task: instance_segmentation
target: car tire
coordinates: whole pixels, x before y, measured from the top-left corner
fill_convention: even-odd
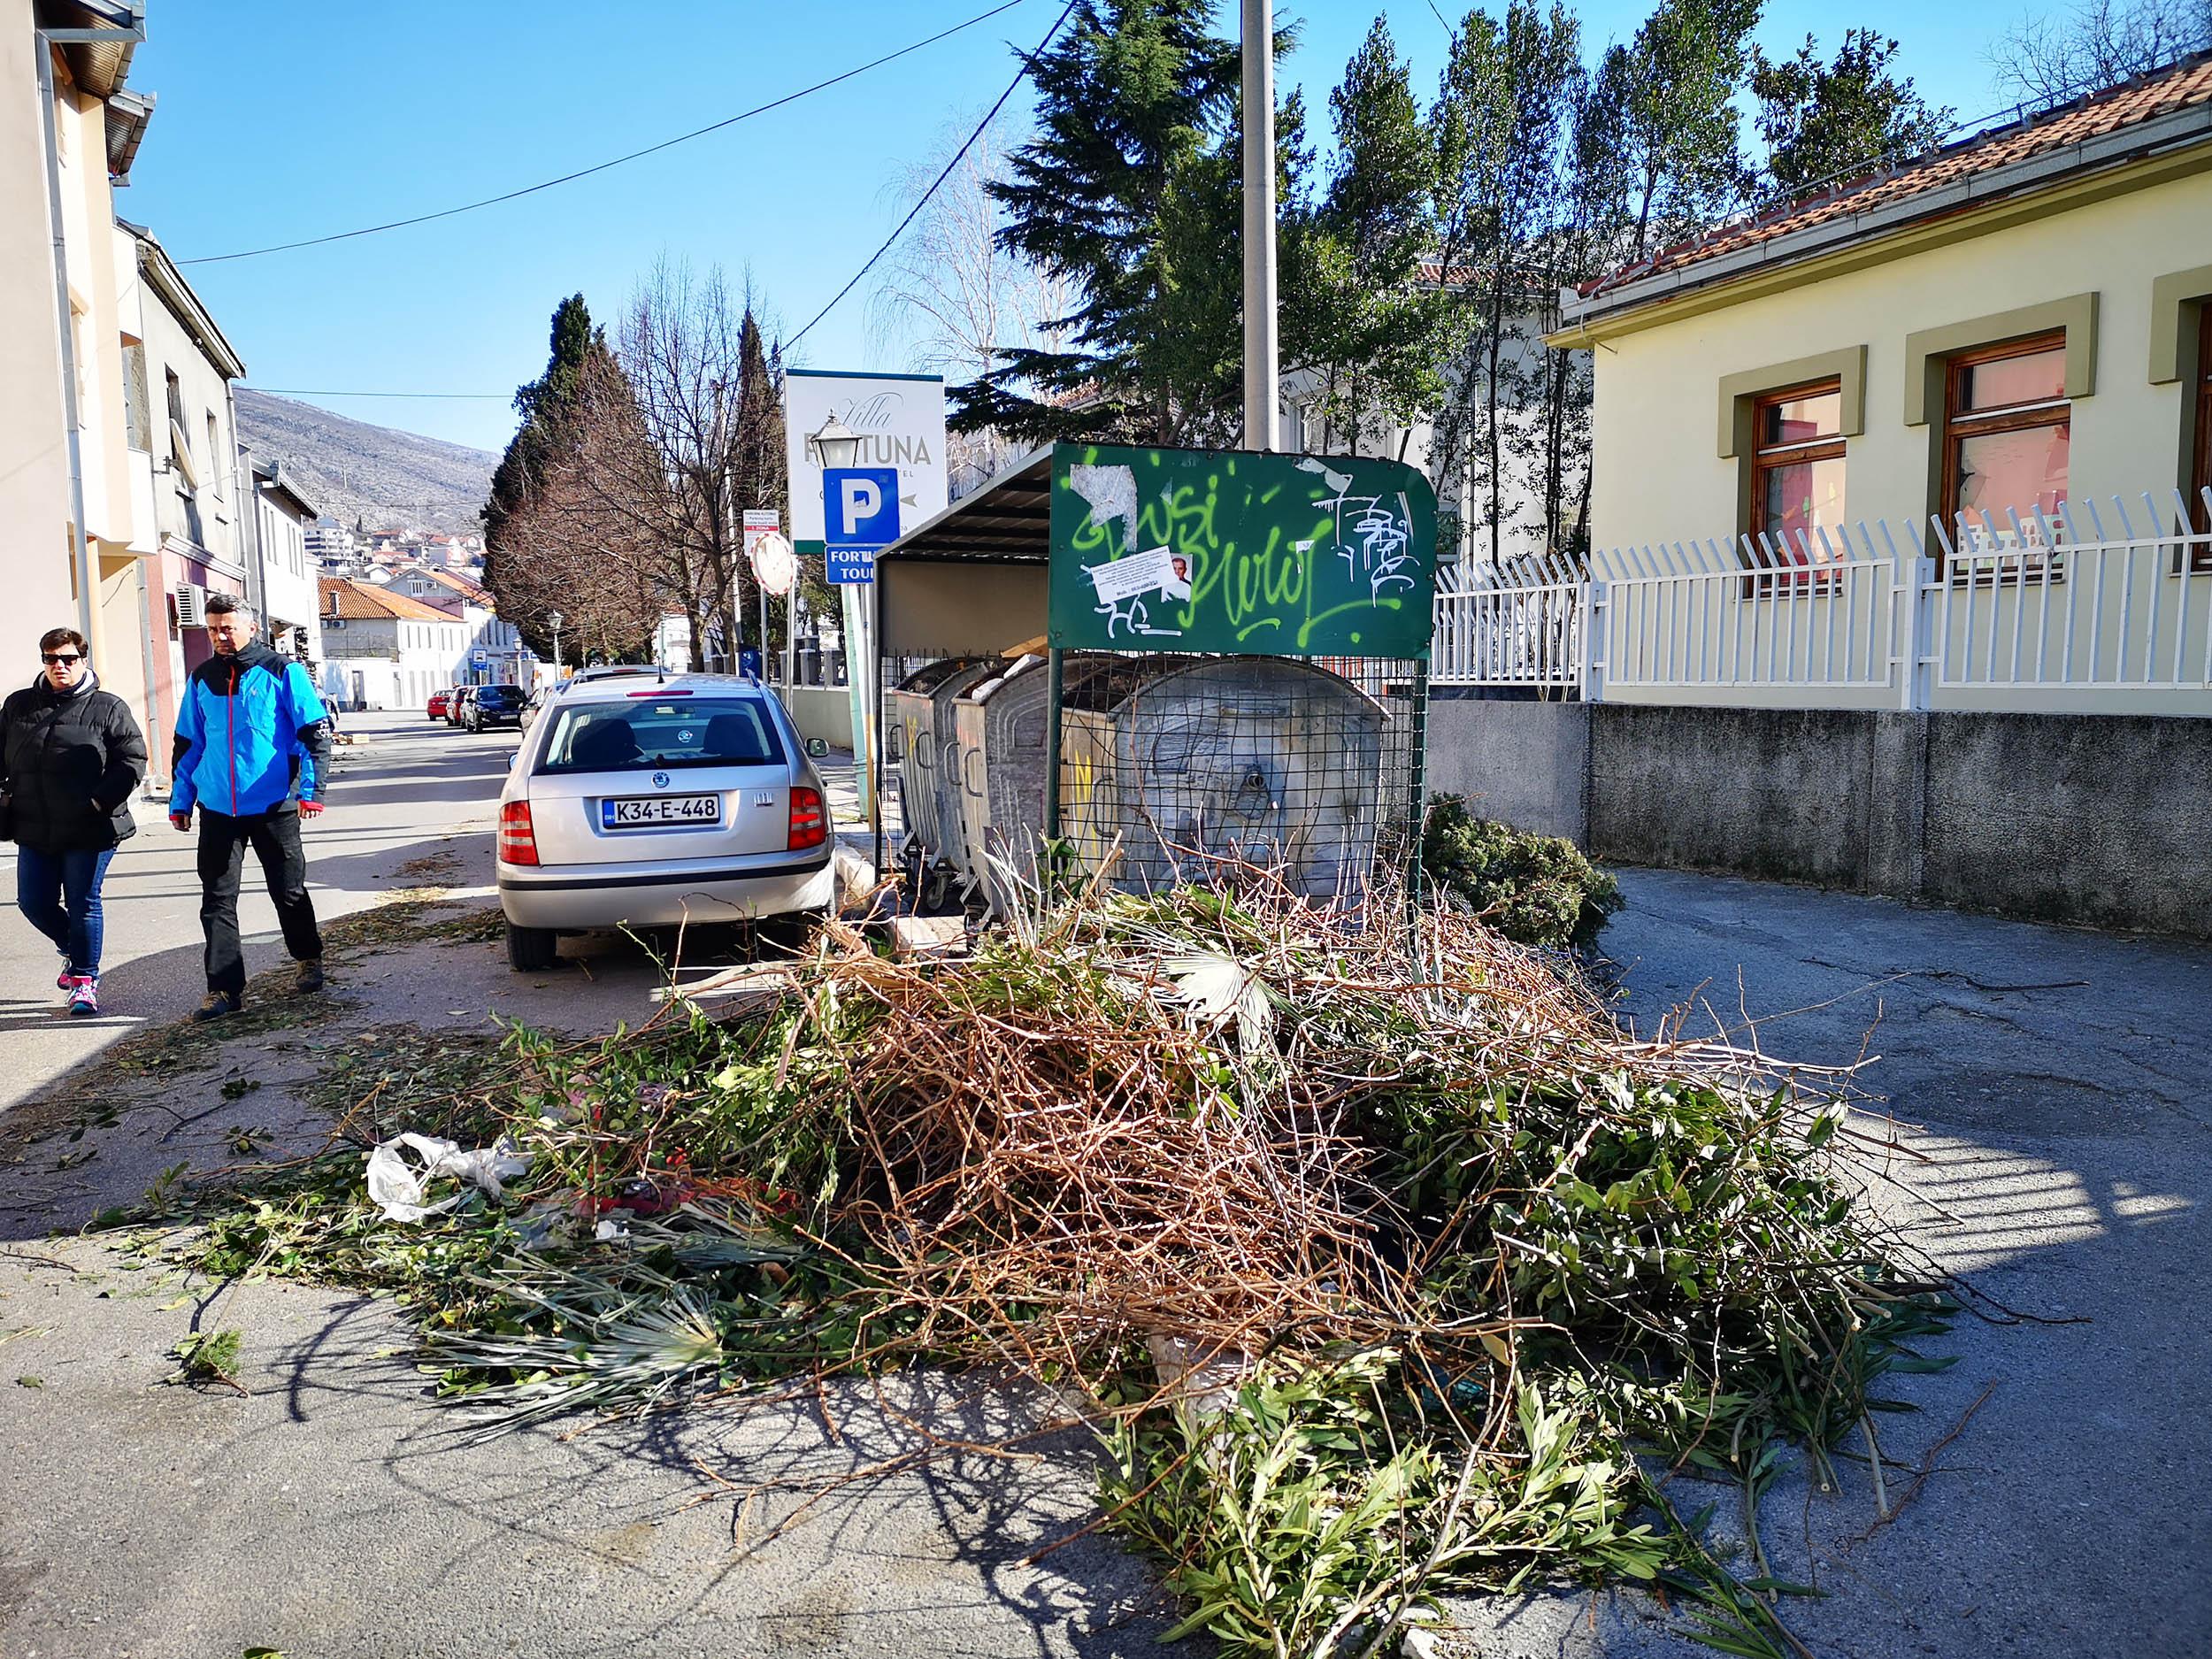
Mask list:
[[[510,920],[504,926],[506,952],[511,970],[519,972],[542,972],[557,965],[557,935],[551,930],[519,926]]]
[[[755,945],[764,941],[780,955],[794,956],[805,954],[811,946],[815,933],[826,924],[830,912],[827,906],[761,918],[754,926]]]

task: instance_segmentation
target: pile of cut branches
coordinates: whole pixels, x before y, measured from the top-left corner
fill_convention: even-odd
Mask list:
[[[1739,1481],[1749,1519],[1786,1441],[1821,1456],[1877,1404],[1871,1387],[1946,1311],[1942,1299],[1865,1220],[1843,1153],[1855,1139],[1839,1075],[1779,1074],[1758,1056],[1717,1046],[1631,1041],[1558,964],[1451,911],[1318,910],[1259,879],[1144,899],[1090,894],[1027,916],[962,964],[894,962],[834,925],[773,993],[722,1020],[680,1003],[645,1031],[584,1048],[513,1033],[511,1087],[475,1102],[533,1161],[503,1202],[476,1195],[411,1235],[453,1247],[411,1287],[430,1362],[497,1427],[583,1408],[647,1407],[884,1363],[1010,1363],[1083,1397],[1107,1447],[1103,1494],[1111,1521],[1164,1555],[1193,1616],[1237,1652],[1324,1655],[1375,1643],[1448,1589],[1521,1583],[1532,1575],[1676,1575],[1741,1651],[1784,1640],[1770,1609],[1673,1527],[1636,1454]],[[287,1175],[341,1188],[315,1212],[360,1260],[358,1153]],[[297,1236],[257,1259],[315,1271]],[[250,1267],[233,1217],[207,1234]]]

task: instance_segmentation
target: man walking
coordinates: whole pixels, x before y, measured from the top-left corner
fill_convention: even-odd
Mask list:
[[[319,816],[330,751],[326,710],[304,666],[254,641],[255,619],[231,595],[213,594],[206,600],[207,630],[215,655],[193,672],[180,704],[176,728],[170,821],[180,832],[189,830],[196,803],[202,817],[197,854],[208,995],[193,1018],[214,1020],[239,1011],[247,979],[236,911],[243,856],[250,844],[261,865],[289,954],[297,961],[296,988],[307,994],[323,988],[322,944],[308,890],[299,818]]]

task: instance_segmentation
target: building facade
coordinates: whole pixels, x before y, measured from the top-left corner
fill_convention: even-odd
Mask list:
[[[2212,549],[2173,549],[2176,534],[2212,529],[2212,60],[2199,58],[1946,149],[1827,196],[1662,253],[1567,298],[1555,345],[1597,346],[1592,542],[1618,629],[1609,695],[1662,701],[1742,701],[1744,674],[1700,643],[1726,615],[1754,635],[1764,625],[1728,599],[1730,572],[1745,569],[1789,605],[1801,640],[1836,634],[1861,646],[1893,627],[1884,662],[1809,673],[1832,696],[1871,706],[1909,706],[1889,658],[1926,682],[1917,706],[2212,714]],[[1873,609],[1884,564],[1925,560],[1912,597],[1917,633]],[[1705,588],[1688,607],[1660,584],[1695,580]]]
[[[311,665],[322,657],[318,568],[310,556],[305,537],[316,509],[275,461],[253,463],[256,523],[251,542],[251,569],[270,645]]]
[[[39,94],[0,100],[0,522],[8,527],[0,567],[12,600],[0,621],[0,673],[27,680],[35,668],[35,642],[45,629],[69,625],[85,633],[101,680],[150,720],[147,611],[158,595],[144,567],[151,550],[141,475],[127,444],[127,326],[113,239],[111,180],[127,176],[152,105],[126,85],[142,27],[129,8],[93,0],[0,0],[0,75],[9,86]],[[57,44],[40,30],[97,30],[104,40]]]

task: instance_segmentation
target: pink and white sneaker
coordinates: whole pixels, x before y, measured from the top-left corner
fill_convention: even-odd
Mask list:
[[[68,981],[67,1012],[73,1016],[91,1016],[99,1012],[96,982],[92,978],[76,977]]]

